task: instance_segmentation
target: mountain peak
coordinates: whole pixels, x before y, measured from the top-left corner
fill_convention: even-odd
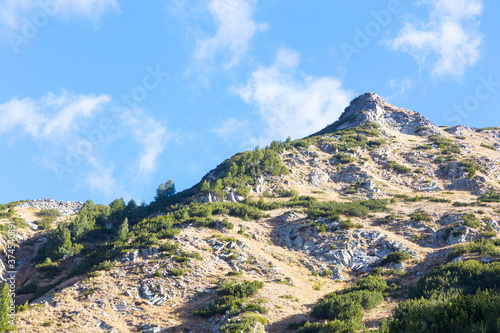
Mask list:
[[[426,118],[417,112],[397,107],[390,104],[383,98],[374,92],[366,92],[351,101],[337,121],[314,135],[318,135],[325,134],[350,127],[355,127],[363,124],[369,122],[377,123],[383,127],[393,129],[405,134],[409,134],[413,135],[417,133],[426,134],[438,133],[439,129]]]

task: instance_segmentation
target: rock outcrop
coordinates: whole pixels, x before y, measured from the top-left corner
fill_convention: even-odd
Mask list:
[[[405,134],[415,135],[416,134],[435,134],[439,133],[439,128],[419,113],[405,109],[396,107],[392,105],[375,93],[368,92],[359,96],[353,100],[340,117],[338,121],[330,125],[316,134],[325,134],[333,131],[361,125],[368,122],[374,122],[384,127],[393,129]]]
[[[52,199],[40,199],[38,200],[32,200],[26,201],[17,206],[17,208],[30,208],[30,207],[42,210],[43,209],[56,209],[63,215],[71,215],[76,213],[80,211],[83,206],[83,202],[61,201],[56,201]]]

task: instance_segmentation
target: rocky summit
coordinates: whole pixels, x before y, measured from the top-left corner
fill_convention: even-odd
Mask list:
[[[3,280],[9,283],[9,258],[16,257],[15,301],[18,306],[16,325],[18,332],[363,332],[498,332],[500,313],[500,225],[500,128],[437,127],[419,113],[391,105],[377,94],[369,92],[354,99],[336,122],[305,138],[271,143],[266,147],[236,154],[216,167],[191,188],[178,193],[172,180],[158,186],[155,200],[146,206],[117,199],[108,205],[41,200],[7,203],[0,206],[2,259],[0,267]],[[9,301],[9,284],[4,284],[1,298]]]
[[[341,115],[338,121],[319,132],[316,134],[323,134],[332,131],[341,130],[350,127],[356,127],[364,123],[373,122],[378,124],[385,128],[389,128],[405,134],[415,134],[424,131],[428,133],[434,134],[439,132],[438,127],[431,123],[427,118],[416,112],[396,107],[390,104],[381,97],[375,93],[368,92],[354,99]]]

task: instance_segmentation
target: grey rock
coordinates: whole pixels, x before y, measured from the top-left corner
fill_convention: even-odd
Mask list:
[[[42,210],[43,209],[56,209],[63,215],[71,215],[76,213],[80,211],[84,204],[80,202],[62,201],[56,201],[52,199],[40,199],[38,200],[30,200],[22,203],[15,207],[20,208],[34,208]]]

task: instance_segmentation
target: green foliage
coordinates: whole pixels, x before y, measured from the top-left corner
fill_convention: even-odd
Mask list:
[[[391,169],[400,174],[407,174],[413,172],[413,171],[411,168],[401,165],[394,161],[388,161],[387,166],[390,170]]]
[[[176,191],[175,186],[175,184],[171,179],[166,182],[161,184],[160,184],[156,191],[156,195],[154,201],[160,205],[164,205],[165,204],[175,195]]]
[[[268,320],[265,318],[256,314],[248,313],[242,317],[237,319],[232,319],[225,325],[221,328],[221,332],[231,333],[250,332],[258,332],[255,329],[259,323],[265,326],[268,324]]]
[[[492,333],[497,332],[500,324],[499,318],[500,314],[500,295],[482,292],[475,295],[462,295],[428,299],[419,299],[409,300],[398,305],[394,312],[394,317],[389,320],[388,325],[388,332],[406,332],[425,333],[429,332],[456,333]]]
[[[221,287],[217,289],[217,293],[222,296],[206,307],[195,311],[193,315],[207,318],[217,314],[223,314],[229,311],[230,317],[246,311],[258,311],[262,313],[267,313],[267,309],[261,306],[257,303],[249,302],[245,302],[246,297],[254,296],[264,285],[264,283],[260,281],[246,281],[241,284],[238,284],[234,282],[224,282]]]
[[[482,147],[492,150],[496,151],[496,150],[495,146],[482,143],[481,146]]]
[[[14,302],[11,296],[11,291],[8,283],[4,283],[0,289],[0,331],[5,332],[11,329],[10,320],[9,316],[11,307],[14,307]]]
[[[486,264],[473,260],[463,261],[455,263],[450,263],[436,269],[427,276],[421,279],[414,288],[410,290],[409,298],[416,298],[421,297],[430,298],[434,294],[438,295],[457,294],[473,294],[479,289],[483,290],[488,289],[495,291],[500,291],[500,262]]]
[[[238,284],[234,282],[225,282],[221,287],[216,290],[219,295],[225,295],[234,296],[238,298],[250,297],[256,294],[259,289],[263,288],[264,283],[260,281],[246,281],[241,284]]]
[[[129,230],[128,218],[125,218],[121,224],[118,230],[117,238],[121,240],[125,240],[127,237]]]
[[[116,267],[116,265],[113,261],[107,260],[104,261],[98,265],[97,264],[96,270],[100,270],[109,271]]]
[[[180,230],[178,229],[174,229],[173,227],[175,220],[171,214],[166,214],[168,215],[164,215],[142,220],[132,228],[131,235],[136,237],[133,245],[140,247],[145,247],[156,244],[159,239],[164,239],[173,237],[175,235],[179,234]]]
[[[37,222],[38,228],[41,230],[51,230],[53,227],[53,223],[55,222],[55,218],[51,217],[45,217],[38,221]]]
[[[326,202],[319,202],[310,205],[306,212],[309,218],[316,218],[323,217],[337,222],[340,218],[340,213],[352,217],[366,217],[371,212],[387,211],[387,200],[379,199],[374,199],[372,200],[358,201],[345,203],[333,202],[334,201]]]
[[[341,152],[336,155],[335,156],[339,163],[344,164],[348,164],[354,162],[355,160],[351,155]]]
[[[43,209],[37,213],[38,216],[49,217],[60,217],[62,214],[58,211],[60,210],[54,209]]]
[[[448,258],[449,260],[466,254],[470,254],[475,253],[481,255],[487,255],[495,257],[500,257],[500,249],[498,248],[500,245],[500,240],[496,239],[492,240],[488,239],[482,239],[475,241],[471,242],[468,244],[455,247],[453,251],[449,254]]]
[[[462,220],[464,221],[465,225],[471,228],[476,228],[481,226],[481,223],[479,219],[478,220],[474,213],[467,213],[462,216]]]
[[[469,178],[473,178],[475,175],[477,171],[482,171],[482,167],[477,164],[473,162],[469,161],[461,161],[460,163],[459,161],[459,166],[464,168],[465,171],[469,173]]]
[[[491,193],[484,194],[479,197],[478,200],[484,202],[500,202],[500,193],[496,193],[490,192]]]
[[[305,322],[298,328],[297,333],[356,333],[364,326],[360,322],[354,321],[347,321],[336,320],[326,323],[315,323]]]
[[[443,136],[437,134],[433,134],[428,137],[428,140],[432,142],[433,144],[437,145],[440,150],[441,148],[441,153],[444,154],[460,154],[461,151],[459,146],[454,143],[453,140],[446,138]]]
[[[173,268],[169,273],[169,275],[174,276],[182,276],[184,275],[186,271],[183,269]]]
[[[375,308],[383,299],[382,293],[375,291],[359,290],[357,291],[346,291],[345,293],[341,294],[332,293],[327,295],[315,305],[312,311],[312,316],[317,319],[324,319],[348,321],[352,321],[361,322],[363,315],[363,310],[367,310]]]
[[[387,282],[379,276],[375,275],[370,275],[366,277],[357,281],[352,287],[345,289],[345,292],[362,291],[380,292],[381,293],[387,290],[388,288]]]
[[[237,270],[239,271],[230,271],[226,274],[229,276],[241,276],[243,275],[243,271],[241,270]]]
[[[59,224],[57,228],[50,234],[46,242],[40,249],[37,256],[35,257],[35,261],[41,262],[46,258],[53,260],[58,260],[64,257],[70,257],[74,255],[79,253],[83,249],[82,245],[73,243],[71,237],[71,233],[68,227],[63,224]]]
[[[403,262],[406,260],[412,259],[412,256],[407,252],[397,251],[389,254],[382,260],[381,265],[386,265],[390,263],[393,263],[398,264]]]
[[[367,145],[370,150],[374,150],[375,149],[386,145],[387,143],[386,141],[382,139],[377,139],[379,140],[371,140],[367,142]]]
[[[428,221],[426,222],[432,221],[432,216],[426,212],[421,210],[417,210],[410,214],[410,218],[415,221]]]

